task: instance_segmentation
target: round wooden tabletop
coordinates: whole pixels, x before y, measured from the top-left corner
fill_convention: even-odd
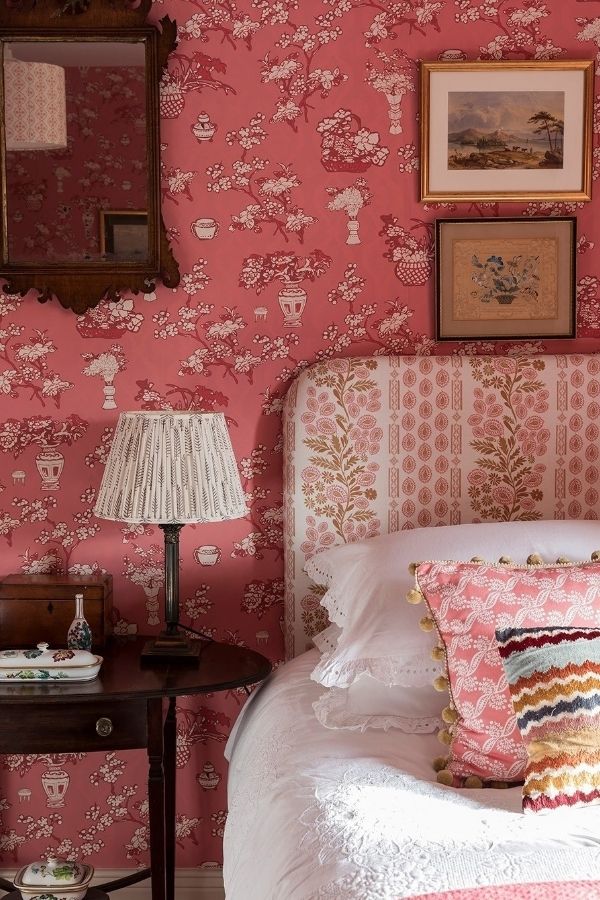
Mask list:
[[[11,704],[30,703],[43,697],[45,702],[76,703],[83,699],[126,699],[203,694],[231,689],[252,684],[264,679],[271,670],[271,662],[259,653],[244,647],[209,640],[201,642],[198,665],[192,665],[178,661],[141,661],[141,650],[148,639],[143,637],[111,638],[103,653],[103,661],[98,677],[91,681],[82,683],[20,681],[0,682],[0,702],[9,700]]]

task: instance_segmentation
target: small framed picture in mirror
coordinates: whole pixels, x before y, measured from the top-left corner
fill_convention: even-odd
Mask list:
[[[147,261],[148,256],[148,215],[146,211],[128,210],[100,210],[100,252],[103,259],[134,263]]]

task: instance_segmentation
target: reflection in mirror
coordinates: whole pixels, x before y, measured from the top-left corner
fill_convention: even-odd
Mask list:
[[[9,264],[30,263],[146,263],[150,258],[148,222],[149,195],[147,141],[145,49],[144,41],[42,40],[4,42],[7,243]]]

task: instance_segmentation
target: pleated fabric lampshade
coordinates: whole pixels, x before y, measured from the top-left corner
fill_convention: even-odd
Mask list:
[[[94,510],[97,517],[129,523],[158,524],[164,533],[165,553],[165,628],[157,638],[148,642],[142,652],[142,659],[150,662],[173,661],[197,663],[203,645],[198,641],[189,641],[179,628],[179,532],[185,523],[208,523],[244,517],[247,512],[244,494],[224,415],[206,412],[135,411],[120,413]]]
[[[192,523],[213,522],[243,517],[247,512],[243,490],[225,419],[223,413],[162,411],[158,412],[134,411],[120,414],[94,511],[98,517],[131,523]]]

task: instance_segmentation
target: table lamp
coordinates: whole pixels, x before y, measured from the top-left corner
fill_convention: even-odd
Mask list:
[[[189,640],[179,629],[179,533],[184,524],[213,522],[245,517],[247,510],[242,485],[223,413],[159,411],[129,411],[120,414],[94,509],[95,515],[101,518],[129,523],[158,524],[164,533],[165,553],[165,628],[157,638],[147,642],[141,656],[148,660],[197,663],[201,642]]]

